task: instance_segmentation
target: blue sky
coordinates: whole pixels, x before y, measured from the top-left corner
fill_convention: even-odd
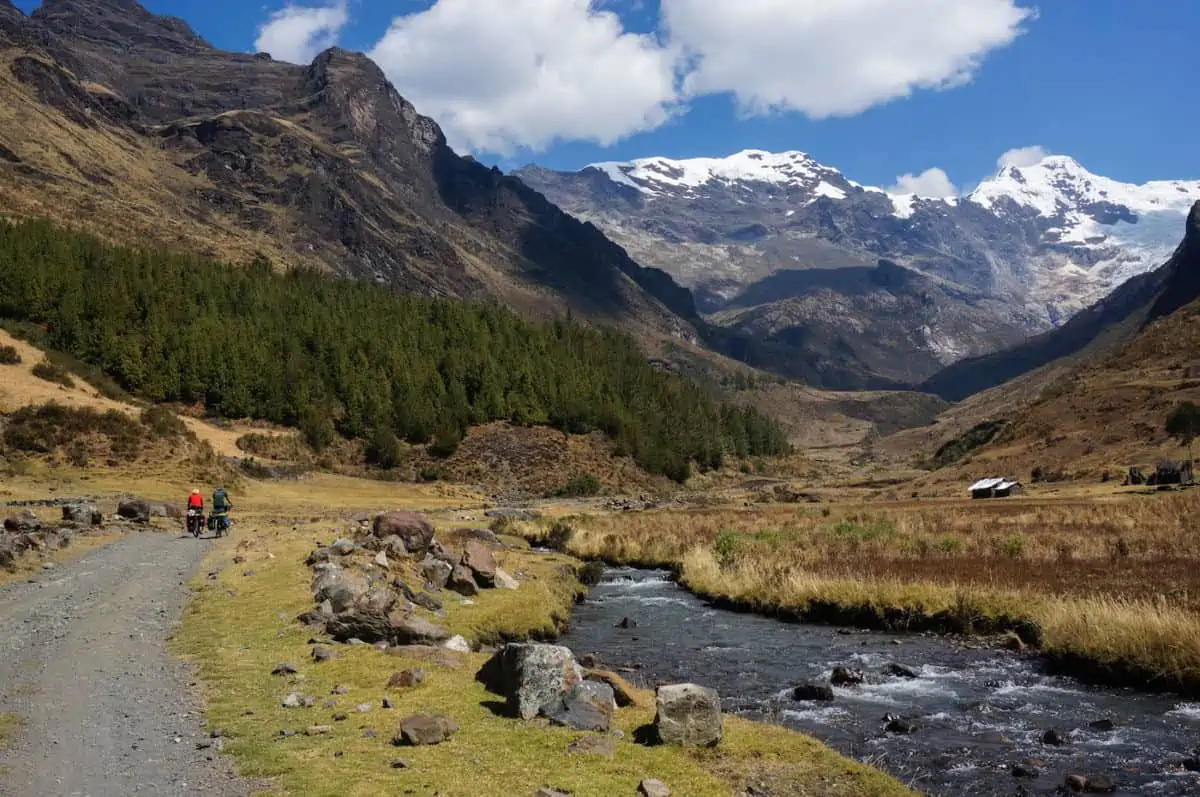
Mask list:
[[[941,168],[960,189],[988,176],[1005,150],[1030,146],[1073,156],[1093,171],[1126,181],[1200,177],[1200,155],[1191,140],[1200,122],[1195,34],[1200,28],[1200,4],[1191,0],[1045,0],[1037,6],[1023,0],[908,0],[902,13],[884,0],[848,0],[832,15],[814,0],[596,0],[522,0],[308,0],[291,6],[278,0],[145,0],[149,10],[183,17],[204,37],[219,47],[250,52],[267,41],[283,60],[303,60],[329,42],[372,53],[403,94],[444,125],[453,143],[507,169],[531,161],[555,168],[578,168],[590,162],[660,155],[671,157],[718,156],[746,148],[803,150],[861,183],[889,186],[902,174]],[[15,0],[27,12],[39,3]]]

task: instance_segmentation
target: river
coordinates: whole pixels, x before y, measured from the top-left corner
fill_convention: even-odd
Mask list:
[[[970,649],[945,638],[848,630],[796,624],[714,608],[675,584],[667,572],[613,567],[574,613],[570,632],[561,640],[579,656],[591,653],[641,686],[687,681],[717,688],[727,712],[779,723],[810,734],[843,753],[883,769],[928,794],[955,797],[1056,793],[1068,774],[1107,775],[1118,785],[1118,794],[1171,797],[1200,794],[1200,774],[1185,771],[1179,764],[1200,744],[1200,704],[1168,696],[1086,686],[1072,680],[1043,674],[1035,656],[1003,651]],[[867,676],[864,685],[836,687],[833,702],[802,702],[791,699],[792,687],[807,682],[828,684],[834,666],[861,668]],[[911,735],[886,732],[887,718],[898,716],[919,726]],[[1041,774],[1036,778],[1014,778],[1011,767],[1030,762]],[[1059,729],[1066,741],[1060,747],[1043,743],[1044,733]],[[917,677],[889,675],[892,663],[909,668]],[[616,627],[626,616],[637,622],[634,628]],[[1111,720],[1112,730],[1092,725]]]

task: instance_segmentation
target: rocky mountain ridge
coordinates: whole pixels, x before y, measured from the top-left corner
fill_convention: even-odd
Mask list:
[[[1178,224],[1200,192],[1200,181],[1164,181],[1132,186],[1092,174],[1069,157],[1049,156],[1030,166],[1008,166],[964,197],[934,198],[895,194],[856,182],[802,152],[772,153],[750,149],[724,158],[671,159],[648,158],[626,163],[597,163],[578,172],[555,172],[530,165],[515,174],[572,214],[597,224],[642,263],[660,268],[694,291],[699,307],[717,321],[745,329],[746,305],[757,306],[755,327],[773,318],[766,335],[798,338],[813,334],[839,342],[850,359],[872,360],[842,333],[841,319],[848,319],[853,329],[875,327],[888,340],[924,335],[914,372],[927,376],[959,359],[999,350],[1022,338],[1054,328],[1131,277],[1161,265],[1177,242]],[[885,290],[873,306],[874,318],[845,291],[838,269],[872,269],[882,258],[918,274],[953,297],[935,317],[945,321],[931,325],[920,313],[914,321],[899,313],[880,323],[878,307],[932,300],[929,290],[912,295]],[[862,361],[854,378],[833,383],[840,388],[895,379],[895,372]],[[904,358],[912,351],[907,345],[889,349],[888,357]],[[778,279],[778,274],[815,270],[806,278]]]

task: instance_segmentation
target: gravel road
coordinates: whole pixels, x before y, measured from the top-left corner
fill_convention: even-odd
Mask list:
[[[23,725],[10,749],[0,753],[0,795],[19,797],[100,797],[204,795],[243,797],[253,790],[232,775],[231,761],[209,748],[199,704],[189,686],[193,673],[165,650],[165,639],[176,622],[188,595],[185,583],[212,543],[169,532],[133,533],[70,564],[40,574],[36,583],[22,583],[0,590],[0,712],[19,715]]]

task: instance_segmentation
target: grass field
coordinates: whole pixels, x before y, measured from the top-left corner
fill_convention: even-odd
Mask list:
[[[197,593],[171,645],[197,664],[207,702],[209,724],[229,732],[229,747],[244,774],[269,780],[277,794],[341,797],[394,793],[471,797],[481,794],[531,794],[542,786],[568,790],[577,797],[635,794],[641,778],[654,777],[669,783],[675,794],[701,797],[736,794],[749,782],[771,785],[772,793],[837,797],[899,797],[912,793],[890,777],[840,756],[810,738],[779,728],[727,717],[727,739],[715,752],[641,746],[628,741],[636,728],[653,720],[653,695],[639,692],[638,705],[619,710],[616,723],[623,732],[614,758],[568,755],[567,747],[583,734],[500,717],[490,707],[498,700],[473,679],[486,654],[391,655],[366,647],[340,647],[337,659],[316,666],[309,657],[309,631],[293,620],[311,606],[310,572],[302,562],[315,541],[331,542],[340,519],[356,500],[360,507],[425,505],[438,517],[458,499],[363,482],[347,502],[344,480],[307,485],[305,500],[294,506],[284,485],[256,485],[245,497],[235,538],[219,546],[192,586]],[[501,554],[501,566],[522,580],[520,591],[487,590],[470,606],[446,596],[446,627],[475,641],[551,635],[567,615],[578,589],[571,560],[515,545]],[[432,748],[394,748],[388,743],[402,717],[422,711],[447,713],[463,727],[448,743]],[[294,689],[324,701],[339,684],[350,690],[334,709],[287,710],[279,702]],[[410,691],[385,689],[390,674],[412,666],[428,670],[428,680]],[[300,671],[294,683],[269,674],[276,663],[293,661]],[[331,731],[310,736],[303,732],[310,725],[327,725]],[[342,510],[309,513],[315,504],[342,506]],[[384,695],[396,701],[393,710],[379,707]],[[288,727],[300,733],[282,740],[278,733]],[[348,721],[333,721],[335,711],[349,712]],[[395,758],[404,758],[409,768],[392,769]],[[438,534],[454,545],[454,534],[443,529]],[[357,704],[370,702],[371,711],[356,713]]]
[[[692,591],[751,609],[827,621],[903,628],[990,632],[1016,628],[1026,640],[1055,656],[1078,656],[1112,669],[1114,676],[1197,692],[1200,676],[1200,493],[1190,492],[1164,496],[1132,495],[1111,500],[911,503],[879,504],[870,507],[770,508],[653,512],[571,518],[559,524],[557,533],[569,552],[580,557],[674,568]],[[521,530],[530,538],[548,540],[555,528],[547,522]]]

